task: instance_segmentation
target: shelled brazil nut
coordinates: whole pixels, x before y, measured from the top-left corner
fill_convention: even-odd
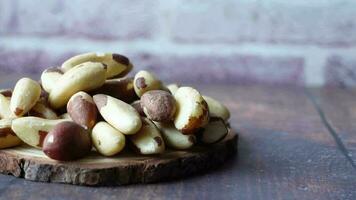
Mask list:
[[[117,129],[121,132],[126,135],[130,135],[134,134],[140,130],[142,124],[139,113],[130,105],[120,100],[107,95],[99,94],[93,96],[94,101],[102,117],[111,125]]]
[[[41,83],[43,88],[46,92],[50,93],[52,89],[57,83],[57,81],[61,78],[64,73],[59,67],[52,67],[43,71],[41,75]]]
[[[68,102],[67,107],[67,111],[70,116],[71,119],[75,122],[90,129],[93,128],[96,123],[97,117],[97,112],[98,114],[97,108],[94,102],[92,97],[86,93],[81,91],[73,95]]]
[[[209,110],[207,104],[199,92],[195,89],[191,87],[180,87],[174,95],[175,99],[177,103],[177,109],[174,121],[175,127],[180,131],[185,134],[194,134],[200,128],[204,126],[208,123],[209,119]]]
[[[5,148],[16,146],[22,143],[22,142],[16,135],[11,128],[12,123],[12,119],[1,119],[0,122],[0,149]]]
[[[137,72],[134,78],[134,89],[137,95],[140,97],[146,92],[152,90],[158,90],[161,88],[162,84],[160,80],[156,78],[156,76],[149,72],[144,70],[140,70],[142,71]]]
[[[212,144],[218,142],[224,138],[228,133],[228,129],[223,119],[221,118],[216,117],[212,117],[209,122],[206,126],[200,129],[197,135],[199,141],[205,144]]]
[[[10,97],[7,97],[2,94],[0,94],[0,117],[1,119],[5,119],[14,117],[14,115],[13,115],[11,110],[10,109]]]
[[[172,83],[174,84],[170,84],[166,86],[172,95],[174,95],[177,90],[178,90],[179,86],[180,85],[176,84]]]
[[[52,107],[56,109],[60,108],[66,105],[71,96],[80,91],[90,91],[100,87],[104,84],[105,80],[106,68],[103,64],[99,63],[90,62],[86,62],[69,69],[58,81],[56,85],[52,89],[49,96],[49,102]]]
[[[91,138],[92,138],[92,142],[98,152],[103,155],[108,156],[112,156],[122,151],[125,146],[126,141],[125,138],[124,134],[123,134],[109,124],[105,122],[100,122],[95,125],[95,126],[92,131]]]
[[[196,140],[196,139],[195,135],[186,135],[177,130],[174,126],[173,123],[166,123],[154,122],[155,124],[161,132],[164,139],[166,145],[174,149],[186,149],[190,148],[195,144]]]
[[[129,59],[125,56],[119,54],[113,53],[96,53],[92,52],[90,53],[80,54],[69,59],[64,62],[61,67],[66,72],[68,71],[75,66],[86,62],[97,62],[102,63],[107,67],[106,76],[107,79],[117,77],[121,77],[125,76],[128,72],[130,72],[133,67],[132,64]]]
[[[21,78],[16,84],[11,98],[10,105],[10,109],[13,115],[17,117],[21,117],[22,116],[30,110],[36,103],[39,99],[41,94],[41,87],[38,82],[28,78]]]
[[[133,148],[138,152],[145,155],[152,154],[156,154],[163,153],[165,149],[165,146],[164,141],[158,129],[152,121],[146,118],[142,118],[142,127],[139,131],[139,132],[133,135],[129,136],[129,138],[133,145]]]
[[[226,121],[230,118],[230,113],[228,109],[221,103],[215,99],[211,97],[207,96],[204,95],[203,97],[206,102],[207,102],[209,110],[209,113],[211,117],[217,117],[221,118]]]
[[[173,96],[169,93],[165,91],[161,90],[152,90],[143,94],[140,101],[142,109],[147,117],[148,118],[155,121],[164,122],[173,121],[176,110],[176,102]]]

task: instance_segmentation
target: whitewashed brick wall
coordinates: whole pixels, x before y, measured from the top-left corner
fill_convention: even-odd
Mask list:
[[[112,51],[124,54],[131,58],[137,69],[149,68],[167,81],[175,81],[179,80],[193,82],[266,83],[316,86],[321,85],[356,86],[356,0],[300,0],[296,1],[276,0],[145,0],[106,0],[96,1],[74,0],[51,1],[35,0],[0,0],[0,74],[12,71],[37,73],[47,67],[61,64],[63,60],[75,54],[90,51]]]

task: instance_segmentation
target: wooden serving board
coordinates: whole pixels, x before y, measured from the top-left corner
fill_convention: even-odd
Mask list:
[[[238,135],[231,132],[220,142],[216,144],[208,146],[196,146],[191,149],[182,151],[172,150],[167,150],[163,155],[147,156],[138,155],[128,151],[113,157],[103,157],[94,151],[88,156],[83,159],[72,162],[60,162],[50,159],[44,155],[42,151],[25,145],[13,148],[0,150],[0,173],[12,175],[34,181],[63,183],[79,185],[120,185],[138,183],[148,183],[169,180],[184,177],[203,172],[223,164],[226,160],[237,152],[238,139]]]

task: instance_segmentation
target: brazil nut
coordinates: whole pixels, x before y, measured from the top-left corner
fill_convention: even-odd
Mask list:
[[[97,118],[97,112],[98,114],[97,108],[91,96],[84,92],[78,92],[72,96],[68,102],[67,107],[67,111],[70,116],[71,119],[75,122],[90,129],[95,125]]]
[[[91,92],[91,94],[105,94],[121,100],[127,103],[130,103],[138,99],[138,97],[135,92],[133,84],[133,78],[129,77],[125,77],[125,78],[112,79],[108,80],[105,81],[104,85],[97,89]]]
[[[93,96],[94,101],[102,117],[111,125],[117,129],[121,132],[126,135],[130,135],[134,134],[139,131],[142,125],[139,113],[130,105],[120,100],[107,95],[99,94]]]
[[[119,54],[113,53],[97,53],[93,52],[91,53],[87,53],[78,55],[71,58],[64,62],[61,67],[65,72],[77,65],[81,64],[85,62],[99,62],[104,64],[107,68],[106,77],[107,79],[117,77],[121,77],[125,76],[128,72],[130,72],[133,67],[132,64],[129,59],[125,56]]]
[[[222,140],[228,133],[228,129],[223,119],[221,118],[216,117],[212,117],[207,125],[200,129],[197,135],[199,141],[204,144],[211,144],[216,143]]]
[[[112,156],[122,151],[125,146],[126,141],[125,138],[124,134],[123,134],[109,124],[105,122],[98,122],[94,127],[91,134],[92,142],[97,151],[101,154],[105,156]]]
[[[42,72],[41,77],[41,83],[43,88],[46,92],[50,93],[53,87],[56,85],[58,81],[64,73],[63,72],[59,67],[51,67],[53,68],[49,68]]]
[[[5,119],[15,117],[12,113],[12,111],[10,109],[10,98],[5,96],[2,94],[0,94],[0,118]]]
[[[226,121],[230,118],[230,113],[228,109],[221,103],[217,100],[211,97],[207,96],[203,96],[204,100],[207,102],[209,110],[209,113],[211,117],[217,117],[221,118]]]
[[[149,154],[156,154],[163,153],[165,149],[165,146],[164,141],[159,131],[155,125],[152,121],[146,118],[142,118],[142,127],[137,134],[134,135],[130,135],[129,138],[132,143],[134,148],[138,153],[146,155]]]
[[[41,94],[41,87],[39,83],[31,79],[27,78],[22,78],[16,83],[11,99],[10,105],[10,109],[14,115],[18,117],[22,116],[30,110],[36,103],[39,99]]]
[[[89,130],[73,122],[61,122],[54,126],[46,136],[43,143],[43,151],[46,155],[52,159],[62,161],[68,161],[82,158],[86,155],[91,151],[92,145]]]
[[[16,135],[11,128],[12,123],[12,119],[4,119],[0,120],[0,149],[16,146],[22,143],[22,142]]]
[[[136,74],[134,78],[134,89],[137,95],[140,97],[146,92],[152,90],[157,90],[161,89],[162,84],[160,80],[159,80],[151,73],[147,71],[142,70],[137,73]]]
[[[87,62],[76,66],[67,71],[58,81],[56,85],[52,89],[49,96],[49,102],[52,107],[56,109],[60,108],[66,105],[71,96],[80,91],[84,91],[87,92],[93,90],[102,86],[105,81],[105,77],[106,69],[104,65],[100,63]]]
[[[199,92],[193,88],[189,87],[180,87],[176,92],[174,96],[177,103],[177,109],[174,121],[175,127],[180,131],[185,134],[193,134],[200,128],[204,126],[208,123],[209,117],[209,112],[207,104]]]
[[[154,122],[160,131],[162,135],[166,145],[171,148],[180,150],[182,149],[186,149],[190,148],[195,144],[196,140],[196,136],[194,135],[186,135],[177,130],[172,123],[168,123]]]
[[[172,95],[174,95],[176,91],[177,91],[179,87],[178,84],[170,84],[166,86]]]
[[[174,97],[169,93],[165,91],[161,90],[152,90],[147,92],[142,95],[140,100],[142,109],[147,117],[148,118],[155,121],[163,122],[172,121],[174,117],[176,110],[176,103]]]

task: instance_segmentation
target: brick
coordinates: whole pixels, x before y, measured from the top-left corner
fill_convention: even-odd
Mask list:
[[[356,44],[356,2],[351,0],[339,1],[325,1],[321,0],[317,1],[302,0],[298,1],[286,1],[274,0],[262,1],[228,0],[224,1],[216,0],[209,1],[197,0],[181,0],[174,10],[172,9],[170,28],[173,39],[179,42],[223,42],[230,43],[253,42],[274,43],[307,44],[342,46],[347,46]]]
[[[174,82],[187,83],[238,83],[245,84],[256,83],[279,84],[304,85],[304,61],[302,57],[279,56],[271,56],[267,57],[256,55],[242,55],[238,54],[228,55],[160,55],[144,53],[136,51],[134,52],[121,52],[129,57],[134,64],[135,68],[131,75],[141,69],[145,69],[150,70],[166,83]],[[51,66],[58,66],[65,60],[70,57],[81,52],[54,51],[50,52],[40,49],[0,50],[0,73],[5,73],[10,71],[14,71],[22,73],[39,73],[44,69]]]
[[[7,27],[11,22],[11,18],[13,13],[12,10],[12,4],[11,0],[4,0],[0,1],[0,32],[1,32],[5,31]]]
[[[327,60],[325,72],[325,75],[326,85],[331,86],[336,86],[344,88],[348,87],[352,87],[356,86],[356,58],[353,56],[331,55]]]
[[[266,57],[255,55],[240,55],[238,54],[225,56],[213,55],[199,55],[195,56],[189,55],[180,56],[176,55],[161,55],[139,54],[135,54],[132,58],[136,67],[135,71],[142,69],[146,69],[150,70],[156,74],[167,83],[171,82],[214,83],[240,83],[244,84],[255,83],[281,84],[304,85],[304,59],[300,57],[277,56],[273,57]]]
[[[151,37],[156,25],[154,15],[155,1],[146,2],[142,2],[138,0],[125,0],[115,1],[111,0],[95,1],[90,2],[83,0],[46,1],[36,0],[32,1],[20,0],[16,0],[17,4],[13,3],[12,7],[16,6],[15,13],[12,20],[13,22],[7,29],[0,31],[5,34],[53,36],[87,37],[101,39],[122,39],[147,38]]]
[[[44,50],[38,49],[25,49],[17,50],[19,49],[11,50],[0,49],[0,73],[12,72],[27,73],[36,73],[38,74],[45,69],[49,67],[58,66],[66,59],[74,54],[70,52],[50,53]]]

